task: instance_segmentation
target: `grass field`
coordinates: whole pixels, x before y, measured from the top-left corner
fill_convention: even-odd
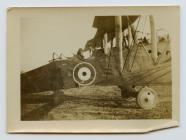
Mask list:
[[[92,120],[110,119],[114,120],[123,119],[166,119],[171,118],[172,110],[171,111],[172,106],[171,101],[171,86],[161,87],[162,86],[151,87],[157,91],[159,97],[159,101],[156,107],[152,109],[148,110],[141,109],[137,104],[135,98],[131,98],[130,100],[123,98],[121,98],[121,93],[120,89],[116,86],[91,86],[89,87],[85,87],[70,89],[61,92],[61,98],[57,98],[60,103],[56,105],[44,103],[31,104],[27,104],[23,105],[22,109],[22,119],[25,120]],[[25,118],[23,114],[31,114],[26,116]]]

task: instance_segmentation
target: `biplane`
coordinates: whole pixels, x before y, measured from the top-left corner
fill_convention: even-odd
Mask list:
[[[78,50],[77,54],[72,57],[64,57],[61,53],[58,57],[55,52],[49,63],[36,69],[21,74],[21,94],[25,96],[34,93],[45,91],[57,91],[62,89],[66,89],[84,86],[99,85],[116,85],[121,88],[122,97],[126,98],[135,97],[139,106],[144,109],[151,109],[156,106],[158,99],[158,94],[150,85],[171,85],[171,62],[170,39],[169,37],[157,41],[154,17],[152,15],[148,16],[150,24],[150,38],[144,37],[138,37],[138,26],[140,23],[141,16],[137,15],[135,16],[95,16],[93,26],[97,31],[94,37],[86,43],[85,47]],[[133,23],[137,23],[135,27]]]

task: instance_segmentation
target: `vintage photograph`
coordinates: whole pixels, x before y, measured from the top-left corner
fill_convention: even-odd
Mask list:
[[[171,47],[177,47],[172,45],[172,30],[169,24],[173,17],[166,15],[148,15],[148,12],[144,15],[124,15],[112,15],[104,16],[100,15],[90,16],[83,14],[78,16],[75,13],[68,16],[60,14],[55,18],[50,17],[46,18],[22,18],[20,30],[21,36],[21,69],[20,73],[21,83],[21,121],[38,120],[96,120],[105,119],[112,120],[135,119],[171,119],[172,115],[172,98],[171,59]]]
[[[17,133],[27,132],[36,133],[122,133],[137,133],[178,126],[179,124],[179,34],[179,6],[160,6],[124,7],[59,7],[37,8],[12,8],[8,9],[8,64],[7,113],[8,121],[7,128],[8,132]]]

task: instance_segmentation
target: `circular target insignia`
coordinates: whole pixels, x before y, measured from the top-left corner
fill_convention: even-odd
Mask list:
[[[78,64],[74,67],[73,72],[73,78],[75,82],[82,86],[86,86],[90,85],[95,81],[96,75],[96,71],[93,65],[87,62],[83,62]]]

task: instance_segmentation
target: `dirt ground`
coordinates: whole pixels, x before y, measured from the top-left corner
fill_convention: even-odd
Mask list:
[[[171,86],[165,87],[152,87],[157,91],[159,98],[158,104],[154,109],[148,110],[141,109],[137,104],[135,98],[126,99],[121,97],[121,93],[120,89],[116,86],[92,86],[88,87],[85,87],[70,89],[64,91],[60,93],[62,98],[59,98],[60,102],[58,105],[53,105],[45,103],[29,104],[24,105],[22,111],[22,115],[31,112],[28,116],[21,119],[26,120],[87,120],[110,119],[114,120],[123,119],[166,119],[171,118],[171,111],[172,113],[171,106],[172,108],[171,99]],[[38,111],[31,111],[36,110]]]

